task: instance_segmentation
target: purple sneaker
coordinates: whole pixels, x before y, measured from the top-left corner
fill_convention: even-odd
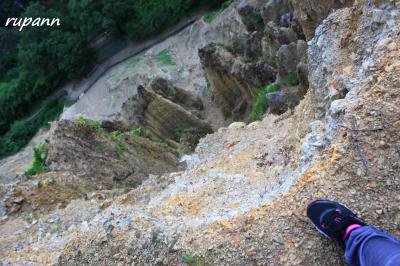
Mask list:
[[[351,210],[344,206],[336,202],[327,200],[317,200],[310,203],[307,208],[307,215],[313,224],[322,235],[338,242],[344,246],[345,240],[348,236],[352,230],[359,228],[366,225],[366,224],[357,217]]]

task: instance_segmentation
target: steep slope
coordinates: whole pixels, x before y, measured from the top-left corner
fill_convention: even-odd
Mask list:
[[[40,130],[36,135],[24,149],[20,152],[13,156],[0,160],[0,183],[9,183],[14,181],[18,176],[22,177],[27,169],[29,168],[32,162],[33,158],[32,152],[32,148],[39,144],[44,142],[48,136],[48,130]]]
[[[98,80],[88,92],[82,96],[78,102],[63,113],[62,119],[71,119],[80,114],[99,121],[106,120],[116,120],[125,115],[121,109],[127,99],[137,94],[136,88],[141,85],[146,86],[155,78],[163,78],[171,81],[174,85],[203,98],[204,104],[207,110],[206,120],[216,129],[226,124],[219,110],[211,100],[211,95],[208,89],[204,73],[198,57],[198,50],[211,42],[231,44],[235,39],[239,39],[247,32],[235,8],[232,6],[224,11],[211,23],[207,23],[200,19],[184,30],[139,55],[116,66]],[[94,105],[93,102],[99,102],[103,104]]]

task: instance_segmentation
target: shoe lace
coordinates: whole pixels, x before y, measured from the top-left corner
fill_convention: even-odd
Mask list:
[[[355,223],[353,219],[354,216],[350,214],[339,209],[335,209],[324,217],[323,222],[320,226],[325,230],[329,231],[331,235],[333,235],[336,239],[341,241],[343,237],[348,226]]]

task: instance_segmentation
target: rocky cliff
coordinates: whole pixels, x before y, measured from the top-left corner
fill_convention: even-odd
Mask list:
[[[135,148],[127,148],[128,161],[119,162],[107,147],[110,158],[96,162],[98,154],[93,143],[109,135],[105,132],[82,141],[83,129],[75,133],[66,127],[52,143],[57,143],[50,152],[52,160],[70,161],[74,164],[68,169],[57,170],[2,188],[0,210],[14,208],[13,212],[0,220],[1,243],[0,256],[2,261],[13,264],[106,265],[180,265],[185,264],[214,265],[343,265],[342,250],[320,236],[305,218],[305,207],[310,200],[328,198],[340,201],[354,209],[368,223],[400,236],[399,186],[400,158],[400,79],[400,7],[397,1],[360,0],[352,1],[288,1],[242,1],[236,2],[225,12],[241,18],[247,31],[239,40],[262,48],[260,61],[267,62],[264,82],[275,82],[298,96],[299,104],[275,113],[270,111],[262,120],[247,124],[238,122],[219,129],[201,139],[194,153],[182,157],[187,169],[178,172],[152,175],[135,188],[130,184],[129,189],[93,188],[90,176],[112,177],[104,168],[114,167],[120,177],[130,162],[136,162]],[[210,89],[225,115],[234,115],[236,109],[243,118],[253,100],[251,96],[256,90],[252,78],[258,75],[258,71],[250,71],[252,75],[241,76],[234,66],[238,64],[244,68],[256,65],[258,61],[247,61],[252,52],[242,50],[250,46],[231,41],[232,48],[217,42],[200,50],[200,57],[210,82]],[[192,116],[194,125],[203,125],[208,103],[180,90],[177,84],[158,85],[138,88],[144,100],[132,100],[126,109],[137,108],[142,112],[129,114],[140,122],[149,125],[155,135],[171,136],[173,130],[161,131],[159,116],[173,111],[173,116]],[[72,153],[78,146],[85,161],[80,168],[91,169],[88,178],[78,179],[79,161],[71,155],[61,159],[70,145]],[[122,135],[125,141],[135,146],[150,145],[155,150],[146,154],[147,160],[157,160],[152,156],[164,156],[153,143]],[[77,184],[77,179],[84,183],[79,187],[87,191],[64,189],[66,183]],[[299,80],[296,85],[284,84],[295,70]],[[256,35],[262,40],[260,45],[253,41]],[[244,99],[247,104],[244,109],[239,108]],[[270,61],[271,52],[278,65]],[[169,107],[160,112],[158,108],[164,105]],[[260,18],[264,29],[259,33]],[[73,122],[57,122],[60,126]],[[156,107],[149,107],[156,100]]]

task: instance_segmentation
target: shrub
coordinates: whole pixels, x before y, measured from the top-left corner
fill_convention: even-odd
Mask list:
[[[78,124],[83,126],[87,126],[92,130],[94,131],[100,129],[101,127],[101,125],[97,122],[94,120],[87,118],[83,116],[79,116],[76,121],[77,121]]]
[[[140,63],[140,62],[142,59],[142,58],[139,54],[138,56],[134,56],[133,58],[128,61],[128,65],[131,67],[133,67]]]
[[[292,73],[289,73],[287,79],[288,84],[292,86],[297,86],[299,84],[299,80],[296,74]]]
[[[56,120],[58,118],[64,107],[64,102],[60,100],[52,100],[46,102],[47,109],[40,113],[32,119],[27,121],[16,121],[12,124],[10,129],[4,136],[0,137],[0,159],[5,157],[10,156],[20,151],[31,139],[37,132],[41,128],[48,128],[49,124],[48,122]]]
[[[180,128],[176,128],[175,132],[176,131],[177,140],[179,141],[182,137],[185,130],[186,129],[182,128],[178,127]]]
[[[232,46],[231,45],[223,44],[223,48],[229,52],[232,53],[234,53],[234,50]]]
[[[183,252],[182,257],[183,262],[190,265],[205,266],[214,265],[212,264],[206,260],[206,258],[202,256],[195,256],[188,254],[184,253]]]
[[[227,8],[233,1],[234,0],[227,0],[229,1],[224,1],[221,6],[219,10],[211,12],[203,17],[203,21],[206,23],[210,23],[217,17],[221,14],[223,10]]]
[[[222,11],[212,11],[214,12],[210,12],[209,14],[203,16],[203,21],[207,23],[211,23],[216,17],[218,17],[221,12]]]
[[[113,131],[111,134],[111,136],[112,140],[113,140],[118,143],[122,143],[123,141],[123,134],[119,131]]]
[[[122,157],[122,154],[126,147],[125,146],[124,138],[123,133],[122,133],[118,131],[113,131],[111,134],[111,139],[116,142],[116,144],[114,148],[114,152],[119,156],[117,157]]]
[[[258,31],[263,31],[265,27],[264,21],[260,15],[252,15],[250,18],[250,22],[252,27]]]
[[[139,137],[143,136],[143,132],[141,128],[139,127],[134,129],[131,131],[132,136],[133,135]]]
[[[179,143],[183,145],[183,151],[186,152],[193,152],[198,144],[200,139],[204,137],[207,133],[207,132],[194,128],[190,128],[186,129],[178,128],[177,130],[177,134],[179,138]]]
[[[131,129],[131,134],[135,136],[140,137],[146,138],[153,142],[157,144],[164,145],[168,146],[168,142],[165,140],[139,127],[132,130]]]
[[[275,92],[278,90],[278,86],[274,84],[270,84],[258,92],[256,100],[251,113],[250,117],[252,121],[259,120],[265,112],[268,106],[266,95],[270,93]]]
[[[168,66],[176,66],[176,64],[173,58],[170,53],[167,49],[166,49],[162,51],[157,55],[156,59],[160,64]]]
[[[177,94],[176,90],[172,90],[168,93],[168,97],[175,99],[173,98],[175,98]]]
[[[50,170],[46,167],[45,162],[48,156],[48,152],[49,148],[47,144],[40,144],[33,148],[33,152],[34,160],[33,160],[31,168],[29,168],[26,172],[26,174],[30,176],[49,171]]]
[[[194,264],[196,262],[196,258],[195,257],[191,255],[186,255],[186,254],[182,256],[183,261],[188,264]]]

